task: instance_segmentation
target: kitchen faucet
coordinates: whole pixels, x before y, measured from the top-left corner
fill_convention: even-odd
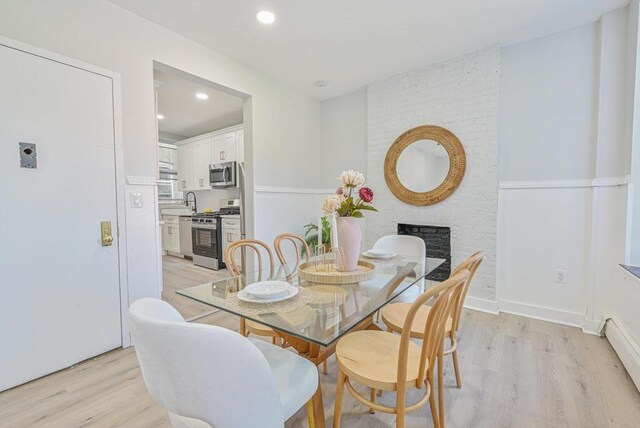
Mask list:
[[[195,214],[197,211],[197,199],[195,193],[192,191],[190,191],[185,194],[185,203],[188,208],[189,206],[189,196],[190,194],[193,195],[193,204],[192,209]]]

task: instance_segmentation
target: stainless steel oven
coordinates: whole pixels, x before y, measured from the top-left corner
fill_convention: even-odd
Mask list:
[[[219,268],[218,239],[219,241],[218,218],[193,218],[191,231],[192,235],[193,263],[196,265],[216,270],[220,269]]]
[[[211,164],[209,168],[209,179],[211,187],[223,188],[226,187],[237,187],[237,162],[225,162],[227,163]]]

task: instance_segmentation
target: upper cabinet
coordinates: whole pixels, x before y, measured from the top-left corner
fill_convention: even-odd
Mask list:
[[[209,180],[209,165],[235,161],[244,162],[244,132],[242,127],[234,127],[219,131],[192,138],[178,143],[177,157],[178,177],[179,191],[189,191],[210,189]]]
[[[237,154],[238,150],[236,146],[236,132],[229,132],[222,135],[214,137],[213,148],[213,154],[212,163],[222,163],[226,162],[237,161]]]

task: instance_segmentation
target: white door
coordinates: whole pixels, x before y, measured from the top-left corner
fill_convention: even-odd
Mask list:
[[[0,212],[0,390],[4,390],[121,346],[121,326],[116,203],[113,95],[112,80],[107,77],[0,45],[0,178],[3,208]],[[20,167],[19,142],[36,144],[37,169]],[[111,221],[114,242],[112,246],[101,246],[101,221]]]

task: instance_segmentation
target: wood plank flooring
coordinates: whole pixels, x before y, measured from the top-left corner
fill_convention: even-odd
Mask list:
[[[616,355],[605,339],[584,334],[578,329],[504,314],[495,316],[473,311],[465,311],[460,336],[460,352],[463,387],[457,390],[449,358],[445,369],[447,426],[453,427],[640,427],[640,395],[633,385]],[[114,351],[0,394],[0,427],[170,427],[166,412],[154,403],[144,387],[133,348]],[[176,295],[174,290],[223,277],[226,271],[216,272],[192,266],[191,262],[172,257],[164,257],[165,290],[162,296],[188,318],[208,312],[211,308]],[[346,392],[342,423],[343,427],[394,427],[394,416],[380,413],[371,414]],[[336,373],[335,361],[329,359],[329,374],[321,375],[327,419],[329,426],[333,412]],[[219,312],[197,321],[237,329],[238,319],[228,314]],[[432,425],[428,407],[407,415],[407,427],[427,427]],[[306,426],[306,415],[303,408],[286,423],[289,428]],[[395,394],[385,393],[380,401],[390,404]]]

